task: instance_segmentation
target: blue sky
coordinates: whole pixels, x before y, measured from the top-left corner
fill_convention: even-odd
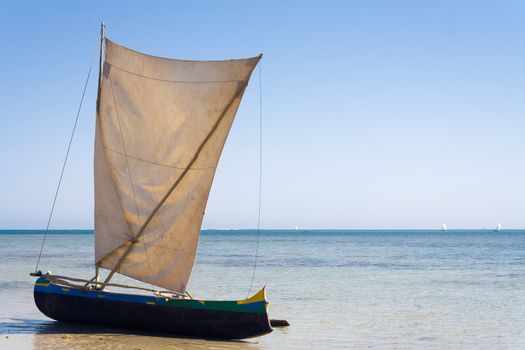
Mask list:
[[[145,2],[119,1],[74,1],[20,2],[0,3],[1,74],[0,95],[0,228],[44,228],[82,88],[97,43],[100,19],[106,20],[108,37],[131,48],[159,56],[199,59],[217,59],[252,56],[263,51],[263,81],[264,165],[262,225],[268,228],[440,228],[442,223],[458,228],[495,227],[498,222],[507,228],[524,228],[525,224],[525,3],[518,1],[186,1]],[[204,228],[248,228],[256,226],[258,190],[258,74],[254,74],[221,159],[205,216]],[[93,204],[92,165],[95,111],[96,79],[91,80],[52,225],[57,228],[91,228]]]

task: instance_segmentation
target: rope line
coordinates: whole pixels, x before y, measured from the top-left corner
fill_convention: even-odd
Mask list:
[[[140,215],[136,198],[131,169],[127,152],[126,145],[123,135],[121,125],[119,114],[114,91],[113,88],[113,83],[111,79],[112,78],[108,78],[111,90],[112,98],[114,105],[116,118],[122,145],[123,147],[124,153],[120,153],[125,157],[128,170],[128,175],[130,186],[132,190],[132,193],[136,211],[136,215],[140,226],[142,226],[141,216]]]
[[[141,78],[176,84],[219,84],[234,83],[236,84],[245,82],[243,80],[228,80],[206,81],[194,81],[174,80],[164,79],[152,77],[137,73],[127,70],[121,67],[115,65],[110,62],[105,62],[110,65],[111,69],[116,69],[125,73],[127,73]]]
[[[63,162],[59,179],[55,193],[50,213],[48,219],[38,258],[35,269],[35,273],[37,272],[45,243],[54,211],[58,195],[69,155],[72,143],[78,122],[81,110],[87,87],[90,77],[96,52],[96,49],[95,49],[91,63],[84,86],[79,106],[77,111],[75,120],[74,124],[69,141],[67,151]]]
[[[126,165],[127,163],[129,181],[132,192],[134,202],[136,211],[136,215],[139,223],[139,227],[142,227],[142,223],[141,216],[139,210],[135,192],[132,174],[132,170],[131,169],[125,141],[122,130],[121,123],[118,111],[118,106],[116,100],[115,94],[113,88],[113,83],[110,77],[108,77],[110,88],[111,86],[111,92],[115,110],[115,114],[117,118],[120,136],[124,152],[123,154],[126,160]],[[145,243],[143,242],[143,246],[149,270],[151,271],[151,267],[149,258]],[[133,237],[133,233],[131,232],[131,233]]]
[[[259,181],[258,208],[257,231],[257,235],[255,255],[252,274],[251,279],[249,290],[247,294],[247,298],[250,296],[255,276],[258,258],[259,247],[261,228],[261,215],[262,193],[262,187],[263,165],[262,154],[263,156],[262,139],[263,134],[262,129],[262,63],[260,60],[259,65]]]
[[[184,170],[187,168],[179,166],[174,166],[167,164],[152,161],[144,159],[128,154],[122,152],[111,148],[103,145],[104,149],[126,157],[131,159],[147,163],[153,165],[155,165],[167,167],[180,170]],[[201,171],[213,170],[217,168],[215,167],[193,167],[189,169],[192,170],[203,170]]]

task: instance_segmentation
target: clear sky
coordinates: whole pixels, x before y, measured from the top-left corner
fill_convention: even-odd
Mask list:
[[[262,226],[270,228],[439,228],[444,222],[451,228],[493,228],[500,222],[504,228],[525,228],[525,2],[521,1],[364,1],[48,1],[0,2],[1,77],[0,94],[0,228],[44,228],[84,82],[98,40],[100,19],[105,19],[109,38],[137,50],[160,56],[197,59],[220,59],[253,56],[263,51],[263,158],[264,164]],[[223,153],[206,212],[203,228],[252,228],[257,224],[258,178],[258,74],[254,75]],[[91,79],[52,226],[56,228],[92,228],[93,186],[92,164],[95,114],[96,79]]]

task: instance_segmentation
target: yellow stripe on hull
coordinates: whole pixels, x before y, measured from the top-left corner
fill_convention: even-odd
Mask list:
[[[251,297],[247,299],[237,301],[237,304],[241,304],[240,305],[244,304],[248,304],[253,303],[265,301],[266,303],[265,288],[264,286],[261,290]]]

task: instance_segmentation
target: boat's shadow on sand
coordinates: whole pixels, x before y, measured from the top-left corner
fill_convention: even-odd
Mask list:
[[[47,320],[17,318],[13,318],[6,321],[0,321],[0,334],[10,335],[19,334],[67,334],[110,335],[123,335],[144,336],[168,338],[187,339],[197,339],[188,336],[182,337],[153,332],[133,331],[123,329],[70,323]],[[203,340],[215,341],[229,343],[245,343],[245,341],[239,340],[207,339],[197,338]]]

